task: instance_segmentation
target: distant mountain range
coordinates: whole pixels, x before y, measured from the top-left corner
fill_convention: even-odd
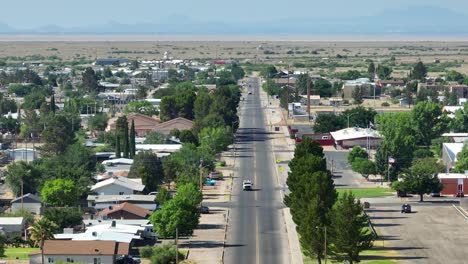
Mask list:
[[[192,19],[188,16],[173,15],[153,23],[139,24],[124,24],[114,21],[101,25],[78,27],[62,27],[55,25],[48,25],[30,29],[21,29],[15,28],[5,23],[0,22],[0,33],[9,35],[22,34],[121,34],[125,35],[136,34],[199,35],[212,35],[221,34],[225,35],[248,34],[318,34],[331,35],[346,34],[375,35],[404,34],[425,35],[468,35],[468,16],[443,8],[428,6],[412,6],[407,8],[391,10],[372,15],[366,14],[366,9],[359,14],[351,14],[347,17],[316,18],[312,17],[308,18],[272,19],[268,21],[258,22],[247,21],[243,22],[203,21]]]

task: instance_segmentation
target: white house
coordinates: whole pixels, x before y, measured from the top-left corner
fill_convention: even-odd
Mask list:
[[[133,204],[138,206],[152,211],[156,210],[156,205],[154,201],[156,195],[90,195],[87,197],[88,205],[89,207],[93,207],[99,211],[109,207],[110,206],[115,206],[116,204],[120,204],[126,202]]]
[[[376,149],[380,144],[382,140],[382,136],[380,135],[378,131],[368,128],[360,128],[355,127],[351,128],[347,128],[330,133],[334,141],[336,146],[340,146],[345,149],[351,148],[355,146],[359,146],[363,148],[370,149]]]
[[[124,177],[115,176],[108,179],[97,183],[91,187],[91,191],[99,194],[100,195],[131,195],[137,192],[141,192],[146,186],[141,183],[141,179],[131,179]]]
[[[4,233],[7,236],[21,235],[23,232],[25,228],[26,220],[24,217],[0,217],[0,233]]]
[[[42,213],[42,203],[40,197],[37,196],[30,193],[27,194],[21,197],[16,198],[11,201],[11,210],[12,212],[16,212],[23,209],[34,214],[39,215]]]
[[[43,250],[45,263],[55,263],[59,262],[66,263],[99,263],[103,264],[106,263],[115,263],[117,257],[123,255],[128,255],[130,250],[130,245],[127,243],[122,243],[114,241],[86,241],[64,240],[45,240]],[[35,264],[42,263],[41,258],[41,253],[30,254],[30,263]]]

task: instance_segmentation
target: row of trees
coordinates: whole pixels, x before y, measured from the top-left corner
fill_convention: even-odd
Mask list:
[[[347,260],[349,263],[358,262],[360,252],[371,247],[373,238],[371,233],[367,228],[367,220],[359,200],[356,200],[352,193],[346,193],[339,197],[335,189],[331,173],[327,170],[323,150],[318,143],[305,137],[301,144],[297,145],[294,153],[294,157],[289,164],[291,170],[288,177],[287,182],[290,192],[285,198],[285,203],[290,209],[299,234],[301,245],[306,255],[317,258],[319,264],[324,257],[330,256],[339,261]]]

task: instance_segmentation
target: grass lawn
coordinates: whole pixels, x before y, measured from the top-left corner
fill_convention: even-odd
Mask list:
[[[377,197],[392,196],[393,194],[393,190],[389,188],[377,187],[375,188],[338,188],[336,189],[340,196],[343,192],[347,192],[352,191],[352,192],[356,198],[364,198]]]
[[[32,252],[38,252],[40,251],[39,248],[6,248],[5,251],[5,257],[0,258],[1,259],[14,259],[19,258],[17,259],[25,260],[29,259],[29,255],[28,254]]]
[[[361,252],[360,256],[361,256],[361,263],[366,264],[395,264],[398,262],[392,258],[398,255],[396,251],[386,250],[382,247],[383,243],[381,240],[376,240],[372,249]],[[304,264],[317,264],[315,257],[314,259],[308,258],[310,257],[303,256],[304,260]],[[331,261],[329,258],[328,263],[335,263],[337,264],[342,262]],[[324,263],[323,261],[322,259],[322,263]]]

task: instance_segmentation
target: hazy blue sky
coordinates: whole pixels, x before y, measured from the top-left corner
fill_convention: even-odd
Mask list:
[[[298,0],[292,1],[284,0],[280,1],[264,0],[236,0],[232,1],[218,0],[168,0],[164,1],[150,0],[81,0],[77,1],[61,0],[18,0],[14,1],[2,1],[0,21],[18,28],[29,28],[52,24],[64,27],[105,24],[112,21],[128,24],[141,23],[155,23],[172,16],[185,16],[194,20],[209,21],[224,21],[228,22],[243,21],[266,21],[280,18],[301,17],[333,17],[367,15],[371,15],[389,10],[418,5],[427,5],[446,8],[464,14],[468,14],[468,1],[464,0],[351,0]]]

